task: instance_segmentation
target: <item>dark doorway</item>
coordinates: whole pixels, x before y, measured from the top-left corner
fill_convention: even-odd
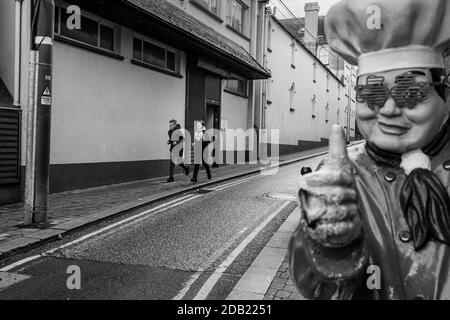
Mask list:
[[[187,85],[186,118],[185,129],[190,132],[192,139],[194,138],[195,125],[197,121],[205,121],[205,125],[207,129],[215,129],[220,130],[221,114],[222,77],[220,76],[198,67],[197,58],[194,56],[188,56],[187,73]],[[211,136],[212,141],[218,141],[218,136]],[[216,156],[215,149],[212,157]],[[216,167],[215,162],[212,167]],[[194,153],[191,151],[192,158]]]
[[[209,129],[213,128],[219,130],[220,130],[220,105],[218,105],[207,103],[206,114],[206,118],[205,123],[207,128]]]
[[[187,77],[187,92],[186,115],[186,122],[185,127],[192,135],[194,131],[195,122],[203,120],[208,130],[209,129],[213,128],[220,129],[221,105],[221,100],[222,82],[220,76],[208,72],[200,68],[198,69],[195,57],[190,57],[188,60]]]

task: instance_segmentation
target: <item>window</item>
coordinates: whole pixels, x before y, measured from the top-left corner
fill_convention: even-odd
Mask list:
[[[340,110],[338,107],[337,114],[337,124],[340,125]]]
[[[267,39],[267,48],[271,53],[272,51],[272,25],[271,21],[268,22]]]
[[[246,96],[247,94],[247,89],[248,85],[247,84],[247,80],[242,78],[233,78],[235,79],[231,79],[227,80],[226,85],[226,89],[232,92],[237,93],[241,95]]]
[[[313,66],[313,82],[316,83],[317,81],[317,63],[318,62],[314,61]]]
[[[267,104],[272,104],[272,86],[274,81],[273,78],[269,78],[267,81],[266,79],[267,83],[266,92],[266,96]]]
[[[68,38],[87,45],[114,52],[116,49],[116,45],[115,41],[116,31],[113,27],[104,23],[98,19],[92,18],[82,14],[81,17],[81,29],[68,29],[67,22],[70,16],[67,12],[67,8],[60,6],[55,6],[55,34]]]
[[[178,66],[179,56],[176,51],[162,45],[158,45],[138,38],[133,38],[133,59],[159,68],[173,72],[178,72]]]
[[[104,25],[100,25],[100,47],[111,51],[114,51],[114,29],[106,26]]]
[[[326,46],[321,46],[319,50],[319,58],[321,62],[325,65],[329,65],[330,60],[329,56],[330,56],[328,49]]]
[[[296,87],[294,81],[291,85],[290,90],[289,88],[290,94],[290,107],[291,109],[295,109],[294,107],[295,101]]]
[[[228,17],[228,23],[232,28],[240,33],[244,33],[245,16],[248,7],[240,1],[238,0],[230,0],[230,13]]]
[[[327,90],[326,88],[327,93],[330,92],[330,81],[331,75],[328,71],[327,74],[327,82],[326,80],[327,86]]]
[[[312,117],[314,118],[316,117],[315,112],[316,100],[316,96],[314,93],[312,100],[311,99],[312,105]]]
[[[291,46],[291,67],[295,68],[295,54],[296,50],[295,41],[293,40],[290,46]]]
[[[328,123],[329,121],[329,113],[330,107],[328,102],[325,108],[325,122]]]
[[[219,1],[217,0],[193,0],[193,3],[195,3],[206,9],[212,13],[217,16],[219,16]]]

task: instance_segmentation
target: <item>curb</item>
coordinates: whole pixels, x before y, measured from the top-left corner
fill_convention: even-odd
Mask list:
[[[262,167],[224,176],[213,181],[209,181],[174,191],[169,192],[155,196],[146,197],[141,200],[127,203],[116,207],[104,210],[94,214],[57,225],[45,230],[29,234],[24,237],[5,242],[0,244],[0,262],[13,255],[26,252],[48,243],[54,240],[62,239],[63,236],[68,235],[83,228],[88,227],[101,222],[106,221],[128,212],[151,204],[163,200],[192,191],[198,190],[205,187],[234,179],[268,171],[278,167],[282,167],[313,158],[327,154],[327,151],[313,154],[281,162],[276,166],[266,167]],[[350,147],[361,143],[362,142],[351,144],[347,146]]]

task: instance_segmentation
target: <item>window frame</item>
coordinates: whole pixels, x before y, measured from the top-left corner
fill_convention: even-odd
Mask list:
[[[272,35],[273,29],[272,22],[269,18],[268,24],[267,37],[267,49],[270,53],[271,52],[273,51],[272,46]]]
[[[238,0],[229,0],[229,9],[227,13],[227,25],[234,31],[242,35],[246,36],[247,19],[247,15],[249,7],[249,6],[242,1]],[[239,5],[242,7],[241,24],[240,22],[241,30],[238,29],[234,27],[233,22],[232,9],[233,11],[233,1],[234,1]]]
[[[318,61],[314,60],[313,65],[313,82],[316,83],[317,83],[317,69],[318,67],[317,62]]]
[[[224,91],[231,94],[237,95],[241,97],[248,98],[248,86],[249,82],[247,78],[246,80],[245,78],[233,75],[231,79],[225,79],[225,82]],[[228,87],[229,81],[233,81],[231,80],[238,81],[242,81],[243,83],[243,87],[242,85],[243,91],[236,90]]]
[[[54,31],[55,37],[58,40],[83,47],[83,48],[92,49],[97,52],[101,53],[105,53],[109,55],[123,59],[123,57],[119,56],[121,48],[121,39],[120,26],[117,24],[109,21],[86,10],[82,9],[81,16],[97,23],[97,44],[95,45],[79,40],[63,34],[61,28],[62,23],[63,11],[67,12],[67,8],[70,4],[63,2],[57,2],[55,5],[55,10],[59,10],[57,14],[55,12],[55,18],[58,18],[57,24],[55,20],[55,27]],[[106,27],[113,30],[113,50],[108,49],[101,46],[101,36],[102,32],[101,31],[102,27]]]
[[[290,108],[295,110],[295,100],[297,91],[296,89],[296,85],[293,81],[289,89],[290,95],[290,100],[289,98],[290,104]]]
[[[273,104],[272,103],[272,92],[274,80],[273,78],[270,78],[266,80],[266,103],[269,105]]]
[[[296,51],[297,51],[296,47],[296,43],[295,39],[292,39],[292,41],[290,45],[291,49],[291,68],[295,69],[296,67]]]
[[[312,100],[311,98],[312,108],[312,118],[315,119],[316,117],[316,108],[317,98],[316,94],[314,94]]]
[[[132,38],[133,53],[131,61],[135,64],[145,67],[147,67],[154,70],[181,77],[180,71],[181,67],[181,55],[180,51],[170,46],[158,41],[149,38],[141,35],[135,34]],[[165,66],[164,68],[158,65],[148,62],[144,60],[144,44],[145,42],[154,46],[164,49],[165,55]],[[169,69],[168,66],[168,52],[174,54],[175,58],[175,70]],[[135,55],[134,45],[136,40],[140,40],[141,44],[140,59],[136,58]]]
[[[217,13],[214,13],[211,9],[212,7],[211,2],[214,0],[190,0],[190,3],[196,7],[200,10],[204,11],[205,13],[219,21],[221,24],[223,21],[221,17],[222,13],[222,2],[221,0],[217,0]],[[208,5],[206,7],[206,3],[207,1]]]
[[[331,74],[329,70],[327,70],[326,83],[326,92],[329,93],[330,91],[330,86]]]

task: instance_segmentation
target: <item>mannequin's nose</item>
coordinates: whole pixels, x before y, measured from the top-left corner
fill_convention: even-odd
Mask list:
[[[401,115],[402,111],[401,108],[398,107],[396,102],[395,101],[391,96],[386,102],[384,106],[379,110],[380,114],[386,117],[395,117]]]

